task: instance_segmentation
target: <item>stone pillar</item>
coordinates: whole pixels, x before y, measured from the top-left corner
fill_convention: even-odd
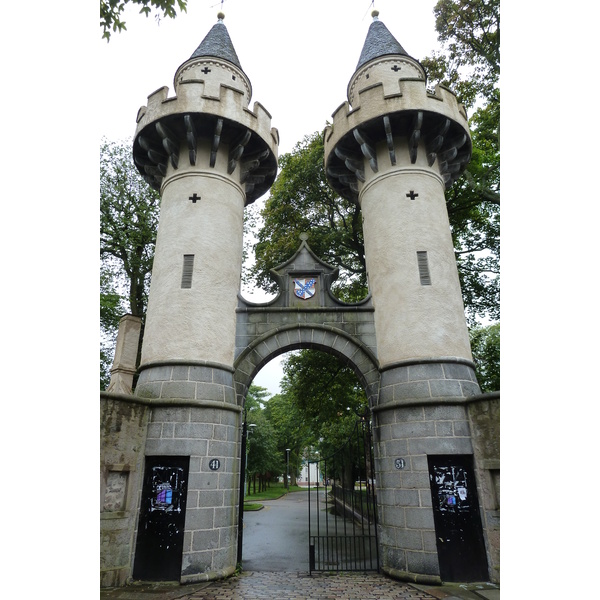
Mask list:
[[[237,556],[237,515],[240,469],[239,449],[241,420],[241,408],[236,405],[232,372],[217,366],[165,366],[152,372],[153,385],[161,386],[162,398],[153,408],[145,449],[146,455],[173,455],[190,456],[190,460],[181,577],[180,582],[199,581],[229,576],[235,571]],[[212,470],[209,463],[216,458],[220,463],[218,470]],[[140,385],[147,389],[144,381]]]
[[[141,328],[141,318],[131,315],[126,315],[121,318],[118,331],[114,359],[111,371],[111,379],[107,392],[113,393],[132,394],[133,378],[136,372],[136,368]]]
[[[374,409],[374,438],[376,454],[377,496],[381,530],[381,560],[384,571],[405,579],[420,581],[439,581],[439,570],[427,457],[431,455],[474,454],[466,405],[467,396],[479,391],[472,368],[465,364],[432,362],[428,364],[416,363],[383,371],[378,405]]]

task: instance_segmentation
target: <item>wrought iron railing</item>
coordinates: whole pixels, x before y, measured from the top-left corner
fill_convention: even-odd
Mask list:
[[[309,503],[309,571],[379,571],[375,482],[372,473],[373,458],[369,420],[364,418],[358,422],[346,444],[331,456],[317,461],[309,461],[309,479],[308,483]],[[316,473],[316,481],[310,481],[310,473]],[[317,466],[311,470],[311,464]]]

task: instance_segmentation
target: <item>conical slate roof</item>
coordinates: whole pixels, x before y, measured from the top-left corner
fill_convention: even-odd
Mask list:
[[[367,35],[356,69],[357,70],[364,64],[373,59],[386,55],[404,55],[409,56],[400,44],[389,31],[385,25],[374,14],[374,19],[369,28]]]
[[[220,17],[219,20],[211,29],[190,58],[191,59],[199,57],[208,56],[226,60],[232,63],[240,69],[242,68],[232,43],[226,27]]]

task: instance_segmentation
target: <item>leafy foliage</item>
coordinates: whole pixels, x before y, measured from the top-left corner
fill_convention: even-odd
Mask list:
[[[273,474],[283,472],[283,463],[282,458],[278,455],[275,443],[275,433],[272,425],[267,419],[263,411],[259,411],[253,416],[256,427],[252,428],[249,434],[247,444],[247,472],[250,479],[258,476],[261,483],[261,489],[263,483],[272,478]]]
[[[500,324],[496,323],[491,325],[474,328],[470,332],[472,351],[477,373],[478,380],[482,393],[497,391],[500,390]]]
[[[283,472],[281,455],[278,451],[276,443],[277,437],[277,430],[267,416],[265,409],[269,394],[266,389],[252,384],[247,393],[245,404],[246,421],[248,434],[247,443],[247,453],[246,472],[248,476],[248,487],[253,479],[259,478],[259,491],[262,491],[264,485],[274,474]]]
[[[100,247],[101,269],[101,328],[105,339],[113,341],[120,317],[127,313],[144,318],[153,260],[159,211],[159,194],[150,187],[139,174],[133,163],[131,151],[131,142],[110,142],[103,140],[101,145],[100,168]],[[103,370],[101,365],[101,383]]]
[[[363,414],[368,405],[365,393],[353,370],[339,361],[335,356],[314,350],[302,350],[289,356],[284,365],[284,375],[281,385],[282,391],[299,410],[311,432],[310,438],[316,442],[322,455],[331,454],[345,443],[359,416]]]
[[[484,96],[489,96],[498,80],[500,72],[500,0],[439,0],[434,9],[438,39],[445,46],[449,60],[457,67],[473,67],[471,79],[479,85],[479,93]]]
[[[154,254],[158,222],[160,198],[158,193],[149,186],[139,174],[133,163],[131,152],[131,142],[116,143],[103,141],[101,148],[100,183],[100,254],[102,259],[112,259],[127,289],[128,308],[131,314],[143,317],[147,301],[147,295]]]
[[[471,119],[473,147],[472,160],[462,177],[446,194],[447,206],[455,248],[459,273],[467,317],[471,326],[476,324],[478,317],[498,320],[500,316],[499,289],[500,257],[500,164],[499,141],[499,92],[497,91],[485,106],[478,109]]]
[[[275,431],[275,440],[278,456],[285,456],[286,448],[290,448],[290,473],[292,485],[294,485],[301,465],[302,454],[305,448],[313,443],[314,437],[309,422],[291,396],[287,394],[277,394],[269,399],[265,409],[265,415],[272,424]]]
[[[431,77],[440,81],[455,91],[459,100],[468,108],[477,107],[470,120],[473,148],[472,159],[464,174],[446,194],[447,203],[467,317],[471,326],[475,326],[478,318],[499,319],[500,205],[500,91],[498,87],[500,68],[500,31],[499,0],[439,0],[434,9],[438,39],[444,46],[442,52],[435,53],[421,61]]]
[[[125,4],[141,5],[140,14],[145,14],[147,18],[152,13],[152,8],[156,9],[155,17],[158,21],[163,17],[174,18],[177,16],[176,5],[180,11],[187,12],[187,0],[100,0],[100,25],[103,31],[102,37],[108,41],[110,40],[111,32],[120,32],[127,29],[125,23],[122,19],[122,14],[125,9]]]
[[[365,394],[354,372],[335,357],[321,352],[304,350],[290,355],[285,363],[285,374],[281,384],[282,393],[269,398],[266,389],[251,384],[247,395],[245,407],[249,431],[248,442],[248,476],[253,480],[259,479],[259,491],[264,488],[264,483],[273,477],[286,471],[286,448],[290,449],[289,460],[291,484],[294,485],[307,449],[318,450],[323,457],[331,455],[346,443],[360,415],[364,414],[367,403]],[[355,446],[348,446],[350,454],[358,450]],[[348,464],[352,467],[351,459]]]
[[[270,270],[289,259],[298,248],[300,242],[299,235],[304,232],[309,235],[308,242],[313,251],[325,261],[340,268],[340,276],[336,290],[345,289],[344,301],[352,297],[359,299],[366,295],[366,272],[362,232],[362,221],[359,206],[340,197],[331,189],[326,180],[323,163],[324,150],[321,134],[314,133],[296,144],[293,152],[281,156],[279,163],[281,171],[273,186],[262,213],[263,225],[256,235],[258,241],[255,250],[256,261],[249,274],[261,288],[271,293],[276,291],[269,274]]]

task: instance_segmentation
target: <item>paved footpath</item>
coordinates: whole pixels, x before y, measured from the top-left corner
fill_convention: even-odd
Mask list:
[[[281,600],[317,599],[356,600],[398,600],[402,599],[431,600],[435,597],[406,584],[394,581],[377,574],[345,574],[331,575],[284,572],[279,573],[255,572],[243,572],[240,576],[227,580],[213,583],[205,589],[186,596],[184,600],[251,600],[258,599]]]
[[[440,586],[430,586],[404,583],[377,573],[344,573],[332,574],[300,572],[266,572],[244,571],[240,575],[222,580],[187,585],[152,583],[134,584],[121,588],[102,589],[101,600],[298,600],[409,600],[500,600],[500,589],[492,584],[447,584]]]
[[[485,584],[456,586],[419,586],[397,581],[376,573],[343,573],[333,574],[298,572],[244,572],[237,577],[212,583],[206,588],[185,596],[180,600],[254,600],[258,599],[281,600],[330,600],[433,600],[437,599],[456,600],[499,600],[499,589]]]

